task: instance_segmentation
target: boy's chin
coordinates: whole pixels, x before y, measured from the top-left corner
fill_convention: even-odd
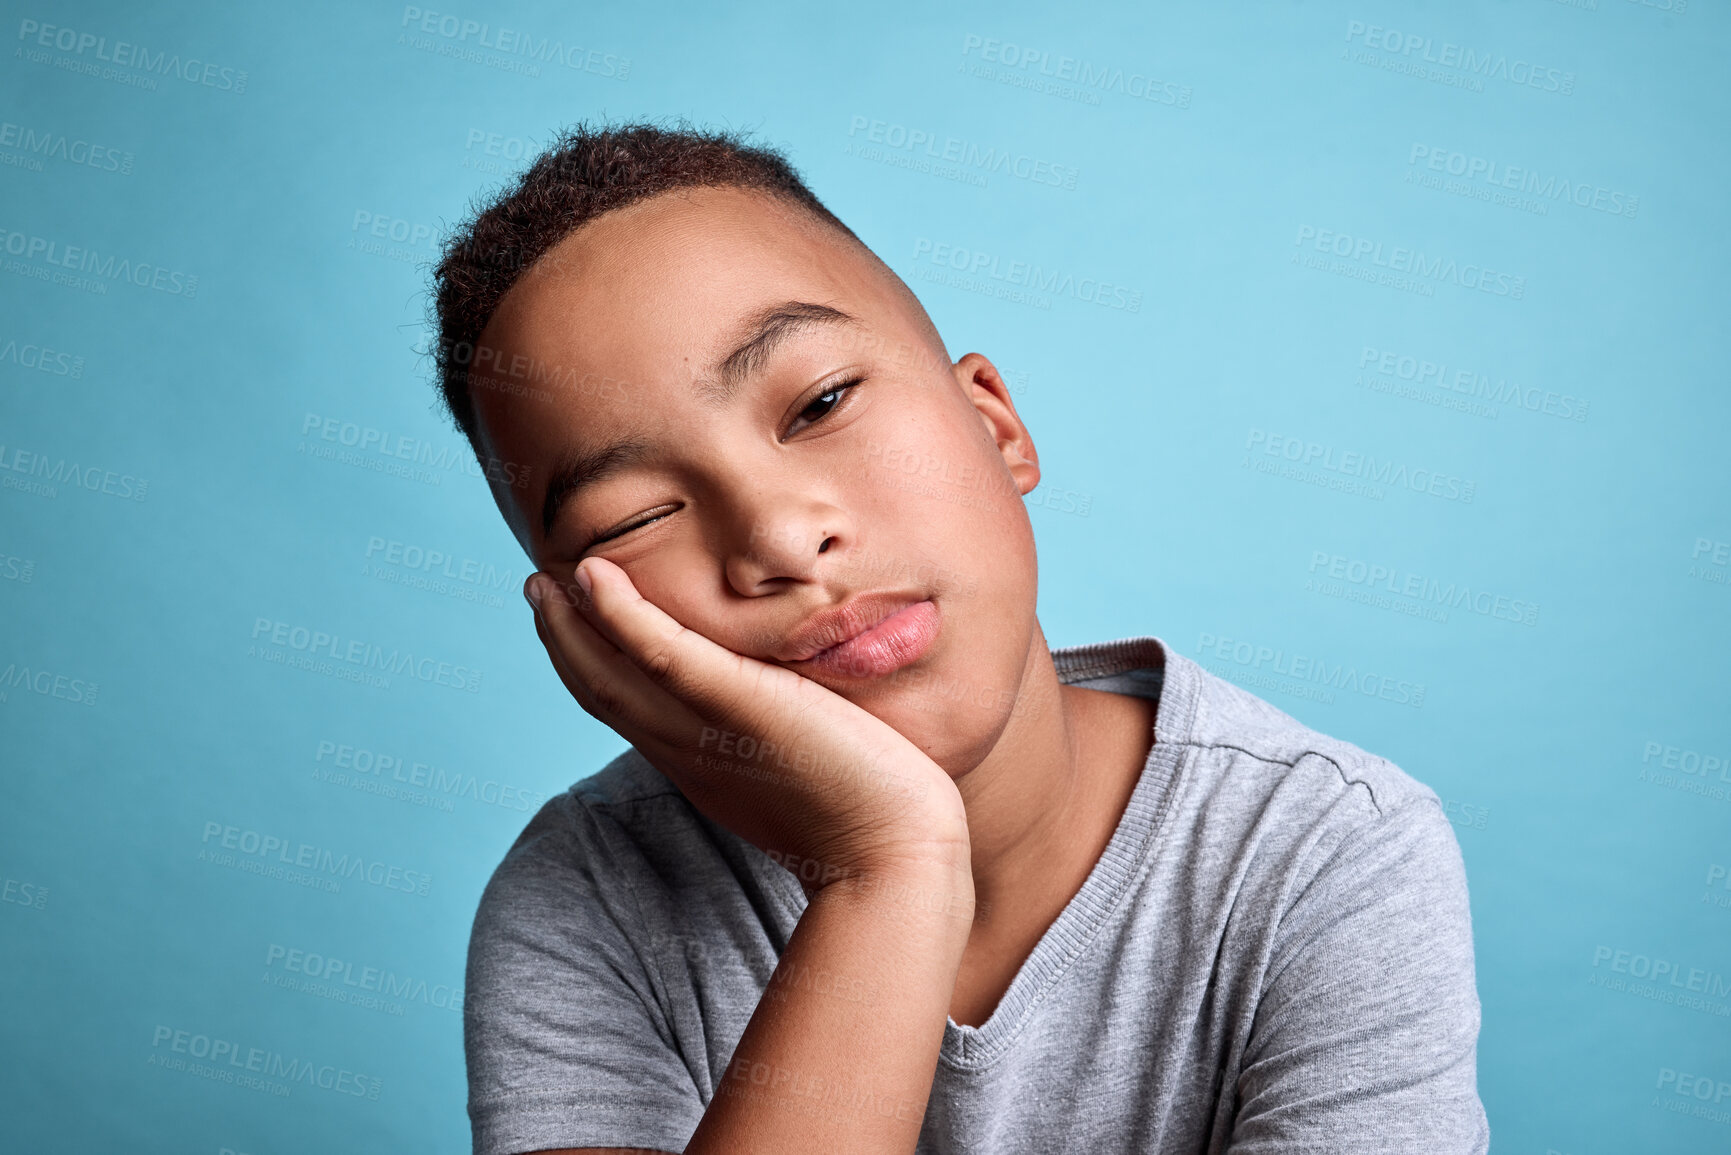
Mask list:
[[[914,692],[873,703],[857,703],[901,734],[946,770],[950,777],[958,779],[981,762],[1003,734],[1013,712],[1009,705],[988,707],[973,703],[948,701],[928,692]]]

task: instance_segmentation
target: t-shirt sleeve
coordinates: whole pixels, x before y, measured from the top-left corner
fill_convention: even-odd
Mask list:
[[[1480,1021],[1465,870],[1453,830],[1433,797],[1400,806],[1342,843],[1291,904],[1280,924],[1241,1069],[1231,1155],[1292,1155],[1303,1152],[1451,1155],[1481,1155],[1488,1150],[1488,1123],[1476,1088],[1476,1047]]]
[[[647,934],[624,864],[608,840],[603,819],[570,794],[552,800],[512,848],[485,887],[474,920],[467,959],[464,1036],[474,1154],[499,1155],[568,1147],[622,1147],[681,1152],[704,1114],[704,1105],[655,995],[653,963],[639,946]]]

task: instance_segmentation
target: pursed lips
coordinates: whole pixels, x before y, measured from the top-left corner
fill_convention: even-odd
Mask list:
[[[925,599],[918,593],[861,594],[840,606],[817,611],[792,632],[778,660],[791,663],[807,661],[870,630],[898,611]]]

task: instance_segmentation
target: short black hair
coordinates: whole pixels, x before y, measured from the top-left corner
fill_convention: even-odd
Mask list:
[[[509,185],[471,207],[471,216],[444,239],[436,268],[430,327],[437,327],[436,360],[438,389],[445,409],[480,457],[481,452],[469,377],[477,341],[505,295],[534,263],[573,231],[602,214],[664,192],[683,188],[727,186],[762,191],[801,208],[871,251],[812,193],[790,162],[777,149],[748,143],[744,132],[698,130],[683,122],[672,128],[646,123],[594,127],[581,123],[565,129]]]

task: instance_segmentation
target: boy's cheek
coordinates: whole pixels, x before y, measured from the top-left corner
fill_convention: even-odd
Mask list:
[[[710,588],[711,579],[659,559],[641,558],[634,562],[612,559],[625,571],[640,595],[684,627],[733,652],[748,655],[767,652],[775,643],[772,639],[756,646],[745,625],[746,614],[726,615],[718,607],[703,603],[694,591]]]

